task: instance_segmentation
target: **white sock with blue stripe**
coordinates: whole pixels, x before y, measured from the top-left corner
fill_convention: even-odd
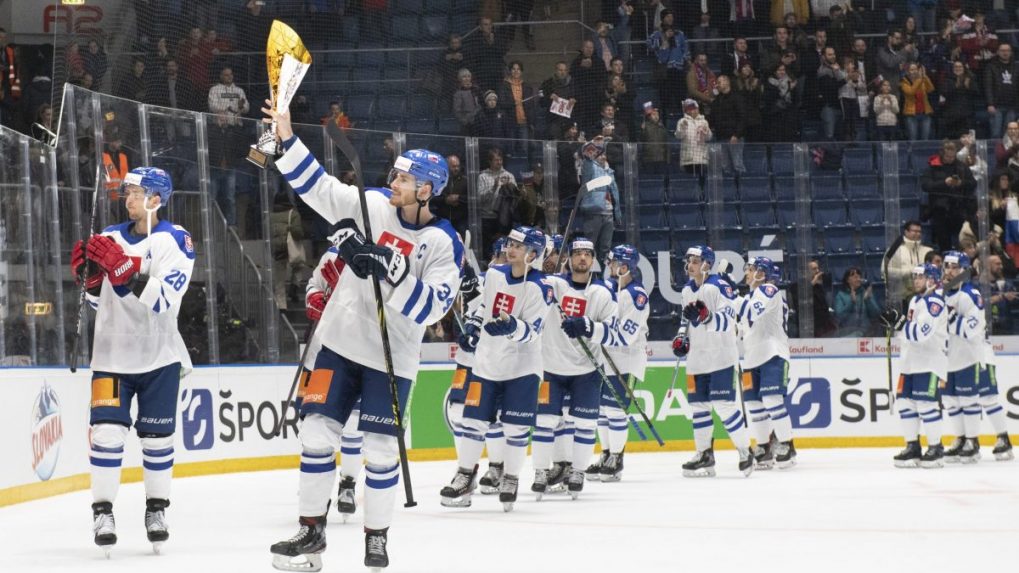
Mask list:
[[[748,400],[746,404],[748,415],[750,419],[750,427],[752,435],[758,446],[766,445],[770,439],[771,427],[770,418],[765,407],[763,402],[758,400]]]
[[[324,515],[328,510],[332,490],[336,481],[336,451],[339,446],[343,427],[338,421],[319,414],[308,414],[302,422],[299,435],[302,446],[300,465],[299,490],[299,516],[312,517]]]
[[[919,415],[916,409],[916,404],[912,399],[906,398],[897,398],[896,405],[899,413],[900,425],[903,436],[907,442],[917,440],[919,432]]]
[[[172,472],[174,455],[173,440],[173,434],[162,437],[141,437],[144,487],[147,498],[169,499],[172,479]]]
[[[458,463],[460,468],[472,470],[478,462],[485,448],[485,439],[484,437],[489,425],[487,421],[478,420],[469,418],[464,418],[462,422],[462,434],[460,446],[458,449]]]
[[[92,426],[90,435],[91,443],[89,456],[93,501],[115,501],[119,489],[125,439],[129,429],[122,425],[100,423]]]
[[[396,437],[366,431],[364,435],[364,451],[366,462],[365,475],[366,473],[364,501],[364,527],[368,529],[384,529],[391,525],[400,476],[399,451]]]
[[[506,436],[502,422],[496,421],[490,425],[485,435],[486,451],[489,463],[503,463],[506,446]]]
[[[463,428],[462,424],[464,404],[462,403],[451,403],[448,408],[449,421],[452,428],[455,449],[459,452],[461,442],[462,438]]]
[[[944,405],[947,418],[948,433],[956,437],[961,438],[965,436],[964,422],[963,421],[964,414],[960,404],[960,399],[956,396],[943,396],[942,401]]]
[[[610,448],[611,439],[609,433],[609,423],[607,415],[608,406],[601,406],[599,410],[599,415],[597,423],[597,438],[602,450],[609,450]]]
[[[573,421],[562,417],[554,432],[554,446],[552,456],[552,460],[556,462],[565,462],[571,459],[574,440],[575,429]]]
[[[505,424],[503,430],[505,434],[505,449],[503,461],[505,474],[519,477],[524,465],[527,454],[527,448],[530,431],[530,427],[514,424]]]
[[[776,436],[780,442],[786,442],[792,440],[793,436],[791,420],[787,410],[784,397],[779,395],[762,396],[762,401],[768,415],[772,429],[774,429]]]
[[[550,469],[553,459],[553,453],[555,446],[555,431],[553,428],[558,425],[559,421],[555,416],[543,414],[539,414],[536,418],[535,426],[532,432],[532,464],[535,470],[542,469]]]
[[[596,433],[597,420],[577,419],[574,422],[574,429],[572,459],[573,468],[583,471],[587,466],[590,461],[594,448]]]
[[[615,407],[604,407],[607,425],[608,442],[602,442],[602,450],[607,449],[614,454],[618,454],[622,452],[627,442],[628,436],[628,419],[623,410]],[[599,419],[599,430],[601,427],[601,422]]]
[[[923,424],[928,441],[928,445],[933,445],[941,443],[942,433],[942,414],[937,402],[924,402],[917,403],[919,417]]]
[[[345,426],[344,433],[341,437],[340,464],[341,475],[351,477],[356,480],[359,476],[363,465],[363,434],[357,430],[348,432]]]
[[[750,442],[749,431],[748,433],[745,427],[744,417],[738,403],[734,401],[713,400],[712,405],[722,422],[734,446],[740,449],[744,449],[749,448]]]
[[[691,402],[690,406],[692,413],[692,421],[695,445],[696,451],[703,451],[711,448],[711,440],[713,429],[713,421],[711,415],[711,406],[710,402]]]
[[[977,438],[979,435],[982,409],[980,404],[976,395],[970,396],[960,396],[959,399],[963,414],[963,421],[965,436],[969,438]]]
[[[988,395],[980,396],[979,401],[983,409],[986,416],[990,421],[995,435],[998,435],[1007,431],[1005,413],[997,394],[988,394]]]

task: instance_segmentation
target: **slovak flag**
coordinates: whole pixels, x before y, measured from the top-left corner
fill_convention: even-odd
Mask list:
[[[1014,196],[1008,198],[1006,204],[1006,224],[1004,241],[1006,253],[1015,260],[1019,253],[1019,203]]]

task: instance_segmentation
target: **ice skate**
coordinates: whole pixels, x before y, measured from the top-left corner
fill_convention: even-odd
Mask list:
[[[904,449],[893,458],[895,467],[900,468],[915,468],[919,467],[919,463],[922,456],[921,448],[918,441],[909,441]]]
[[[567,485],[569,494],[573,500],[577,499],[583,490],[585,477],[585,473],[578,469],[571,469],[567,481]]]
[[[539,469],[535,471],[534,480],[530,490],[536,494],[536,501],[541,501],[547,489],[548,483],[548,478],[549,470]]]
[[[388,567],[389,561],[386,548],[388,527],[380,530],[365,529],[365,552],[364,565],[370,569],[373,573],[381,572],[383,568]]]
[[[515,502],[517,498],[518,482],[518,477],[510,475],[503,475],[499,487],[499,499],[503,506],[504,511],[508,512],[512,511]]]
[[[792,440],[785,442],[780,442],[775,450],[775,461],[779,469],[788,469],[792,467],[796,464],[796,458],[797,454]]]
[[[482,478],[479,480],[480,492],[486,495],[495,494],[500,492],[500,484],[503,474],[503,463],[489,463],[488,469]]]
[[[758,445],[753,448],[753,453],[757,470],[769,470],[773,468],[775,463],[774,454],[770,442],[760,445]]]
[[[962,464],[972,464],[976,463],[981,459],[980,446],[977,438],[970,438],[968,437],[964,439],[963,447],[959,455],[959,459]]]
[[[546,493],[564,493],[566,490],[566,481],[572,469],[572,462],[553,462],[553,466],[548,475],[548,479]]]
[[[152,543],[154,553],[159,554],[163,544],[168,539],[169,535],[165,513],[165,508],[170,505],[169,500],[163,499],[151,498],[146,500],[146,508],[144,520],[148,540]]]
[[[964,439],[960,437],[956,437],[945,451],[944,454],[944,461],[949,464],[960,463],[959,456],[964,444]]]
[[[702,451],[697,451],[692,459],[682,465],[683,477],[715,477],[715,461],[713,449],[709,448]]]
[[[623,451],[618,454],[609,454],[600,469],[600,480],[603,482],[620,482],[623,469]]]
[[[478,469],[476,465],[473,470],[466,470],[460,467],[449,485],[444,487],[440,492],[441,499],[440,500],[442,506],[449,507],[471,507],[471,496],[476,487],[475,481]]]
[[[927,450],[920,459],[920,467],[927,469],[934,469],[944,467],[944,449],[942,444],[938,443],[929,446]]]
[[[326,524],[326,515],[312,517],[299,517],[300,528],[296,535],[288,540],[278,542],[272,545],[270,550],[273,554],[273,568],[285,571],[312,572],[320,571],[322,567],[321,554],[326,548],[325,528]]]
[[[1005,432],[998,435],[994,448],[992,453],[997,461],[1010,461],[1014,459],[1014,455],[1012,450],[1012,446],[1009,435]]]
[[[356,483],[353,477],[349,476],[343,476],[339,484],[337,502],[337,508],[345,524],[356,511],[355,491]]]
[[[609,451],[603,449],[597,461],[589,465],[585,472],[585,478],[589,480],[596,481],[601,480],[601,471],[609,456]]]
[[[737,451],[739,456],[738,469],[745,477],[749,477],[754,472],[754,458],[750,448],[738,448]]]
[[[108,560],[111,556],[112,550],[117,541],[115,520],[112,511],[112,502],[98,502],[92,504],[94,524],[93,522],[94,540],[95,544],[104,550],[105,555]]]

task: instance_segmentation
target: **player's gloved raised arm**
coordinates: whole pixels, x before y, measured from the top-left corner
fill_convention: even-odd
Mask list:
[[[298,196],[327,221],[333,223],[347,217],[352,217],[360,212],[359,191],[356,187],[344,184],[334,177],[327,174],[322,166],[298,137],[290,132],[288,127],[284,132],[282,120],[276,128],[281,137],[284,153],[274,161],[277,168]],[[282,115],[272,111],[276,118]]]
[[[345,218],[333,225],[329,239],[338,250],[339,256],[356,276],[363,279],[373,277],[378,280],[384,280],[392,286],[396,287],[408,276],[409,266],[403,254],[388,247],[379,246],[367,240],[352,218]]]

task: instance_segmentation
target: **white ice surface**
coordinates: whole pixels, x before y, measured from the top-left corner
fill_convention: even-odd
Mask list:
[[[994,462],[985,447],[985,460],[974,466],[949,466],[942,470],[902,470],[891,467],[892,449],[800,450],[798,467],[787,471],[758,472],[746,479],[738,475],[734,451],[718,452],[718,478],[682,479],[679,467],[690,453],[628,454],[622,483],[588,483],[579,501],[560,495],[536,503],[529,491],[531,470],[527,465],[516,510],[506,515],[495,497],[476,494],[470,509],[441,508],[437,493],[453,474],[455,462],[417,462],[411,467],[419,507],[404,510],[401,494],[390,536],[390,572],[417,571],[469,572],[518,571],[774,571],[779,572],[1010,571],[1019,534],[1019,462]],[[109,562],[91,542],[90,493],[84,491],[0,509],[0,572],[97,572],[176,573],[272,571],[269,545],[296,533],[297,470],[175,479],[169,518],[172,536],[159,557],[152,554],[143,531],[143,491],[140,483],[123,486],[115,507],[120,542]],[[323,571],[364,571],[360,507],[355,521],[345,525],[332,510]],[[364,479],[357,489],[360,504]]]

